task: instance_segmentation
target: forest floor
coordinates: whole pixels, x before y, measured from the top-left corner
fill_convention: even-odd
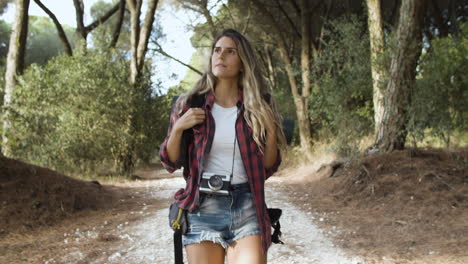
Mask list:
[[[468,263],[468,150],[446,151],[417,149],[372,156],[357,160],[331,160],[327,163],[283,169],[266,182],[266,198],[269,206],[283,208],[281,221],[284,245],[272,245],[269,251],[269,263],[341,263],[345,264],[370,263]],[[173,193],[184,184],[181,175],[168,175],[159,166],[140,170],[134,180],[108,183],[78,180],[47,169],[0,157],[0,263],[173,263],[172,235],[167,223],[167,209]]]

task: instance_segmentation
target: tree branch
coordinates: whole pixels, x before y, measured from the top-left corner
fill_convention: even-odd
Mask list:
[[[288,14],[281,4],[278,0],[275,0],[277,4],[278,7],[283,14],[286,18],[291,26],[293,30],[300,39],[302,37],[301,34]]]
[[[234,28],[237,28],[236,21],[235,23],[234,17],[233,17],[229,7],[225,4],[223,2],[222,6],[227,9],[228,14],[232,22]]]
[[[120,3],[118,3],[112,8],[102,16],[87,26],[86,25],[85,29],[86,35],[98,26],[108,20],[120,7]]]
[[[73,1],[75,8],[76,15],[77,31],[79,32],[83,39],[86,39],[86,36],[84,23],[83,21],[84,5],[82,0],[73,0]]]
[[[158,2],[158,0],[149,0],[144,22],[141,28],[137,51],[137,65],[140,71],[141,67],[142,68],[146,51],[147,50],[148,42],[153,26],[155,12]]]
[[[118,21],[115,29],[113,35],[112,40],[110,46],[111,48],[115,48],[118,41],[123,23],[125,13],[125,9],[126,1],[124,0],[120,0],[119,7]]]
[[[194,7],[187,4],[182,4],[182,7],[186,9],[188,9],[200,14],[202,14],[204,13],[200,10]]]
[[[127,3],[132,13],[136,8],[136,3],[135,1],[137,0],[126,0]]]
[[[203,75],[203,73],[197,69],[190,65],[185,63],[169,54],[163,50],[161,46],[155,41],[152,41],[152,43],[156,45],[158,48],[151,50],[159,53],[162,55],[175,61],[186,67],[200,75]]]
[[[301,10],[299,6],[295,0],[290,0],[290,2],[295,10],[297,14],[298,15],[302,14],[301,13]]]
[[[54,14],[39,0],[34,0],[34,1],[44,12],[48,14],[48,15],[52,20],[55,25],[60,39],[64,47],[65,51],[68,56],[73,56],[73,54],[71,46],[63,29],[63,28]]]
[[[250,22],[252,11],[251,2],[249,2],[248,9],[248,14],[246,19],[243,19],[246,21],[242,30],[241,29],[241,33],[243,36],[246,32],[248,28]]]
[[[188,2],[194,6],[190,6],[185,3],[182,4],[182,6],[191,10],[198,13],[202,14],[205,18],[211,30],[212,37],[213,39],[215,38],[217,34],[217,30],[213,21],[213,19],[208,8],[208,1],[206,0],[187,0],[182,2]],[[198,11],[195,7],[199,7]]]

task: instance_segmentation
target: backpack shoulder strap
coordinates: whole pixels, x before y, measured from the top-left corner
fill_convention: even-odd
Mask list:
[[[206,94],[193,94],[187,101],[187,105],[190,107],[198,107],[196,108],[202,107],[205,103],[206,98]]]

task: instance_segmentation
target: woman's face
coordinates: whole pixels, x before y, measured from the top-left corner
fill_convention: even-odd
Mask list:
[[[222,37],[216,42],[211,59],[211,68],[212,72],[217,78],[226,79],[236,78],[238,77],[242,67],[242,63],[238,54],[238,50],[235,42],[231,38],[227,37]]]

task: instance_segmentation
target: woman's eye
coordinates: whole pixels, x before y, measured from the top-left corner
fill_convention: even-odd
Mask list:
[[[233,55],[235,55],[235,51],[234,50],[230,50],[229,49],[228,54]]]

